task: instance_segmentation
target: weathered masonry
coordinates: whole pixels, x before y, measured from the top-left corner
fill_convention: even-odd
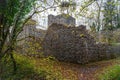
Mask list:
[[[112,54],[108,54],[107,51],[107,45],[105,44],[96,44],[96,40],[95,42],[94,37],[91,36],[86,29],[86,27],[82,25],[77,27],[68,27],[62,24],[59,24],[53,23],[48,29],[45,37],[44,40],[43,46],[45,55],[51,55],[57,58],[58,60],[63,61],[79,63],[83,64],[86,63],[90,62],[97,61],[105,59],[109,59],[113,57],[115,57],[110,55]]]
[[[75,26],[76,22],[75,18],[73,18],[73,17],[66,14],[61,14],[56,16],[52,15],[48,15],[48,27],[52,24],[54,23],[61,24],[68,26]]]

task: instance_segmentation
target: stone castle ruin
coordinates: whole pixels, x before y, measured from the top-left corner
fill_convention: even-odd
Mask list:
[[[23,31],[19,34],[18,39],[16,50],[20,53],[28,56],[33,56],[34,58],[34,56],[38,57],[42,54],[39,53],[42,52],[41,43],[44,38],[45,34],[46,34],[46,30],[44,30],[36,28],[37,24],[36,25],[36,21],[31,19],[31,20],[28,21],[23,28]]]
[[[46,56],[50,55],[56,57],[58,60],[63,61],[79,63],[83,64],[86,63],[94,61],[99,61],[99,60],[111,58],[111,55],[107,53],[107,45],[103,44],[96,44],[96,42],[92,36],[90,35],[86,29],[86,27],[82,25],[76,27],[74,26],[69,27],[65,25],[64,26],[64,22],[59,23],[61,24],[55,23],[51,23],[51,24],[48,29],[45,37],[44,40],[43,44],[44,52]],[[75,19],[74,21],[71,23],[74,23]],[[65,21],[67,21],[66,19]],[[50,25],[50,22],[49,23]]]
[[[37,24],[36,26],[36,21],[31,19],[25,24],[24,28],[23,26],[23,31],[19,34],[18,39],[19,40],[20,39],[24,39],[19,43],[22,45],[26,42],[27,42],[31,39],[29,38],[34,38],[36,41],[38,39],[39,40],[43,39],[46,33],[46,30],[38,29],[36,28]]]
[[[66,14],[61,14],[56,16],[52,15],[48,15],[48,28],[51,24],[55,23],[59,24],[63,24],[67,26],[75,26],[76,22],[74,17],[73,19],[73,17]]]
[[[35,38],[41,45],[41,40],[38,38],[41,38],[43,42],[42,41],[43,45],[44,53],[46,56],[50,55],[56,57],[58,60],[70,62],[80,63],[82,64],[94,61],[102,60],[103,59],[107,59],[111,58],[111,54],[108,54],[107,49],[108,48],[107,45],[103,44],[96,44],[96,42],[94,38],[90,35],[86,29],[86,26],[82,25],[78,26],[75,26],[75,18],[72,17],[64,14],[56,16],[49,15],[48,18],[48,24],[49,26],[47,31],[42,30],[38,29],[36,29],[36,22],[34,20],[30,20],[24,27],[23,31],[21,33],[18,37],[18,39],[25,38],[24,40],[20,41],[21,48],[23,48],[23,50],[19,49],[21,53],[28,53],[26,52],[25,52],[28,47],[29,49],[29,45],[25,43],[30,41],[34,43],[32,40],[32,38]],[[36,51],[41,51],[41,49],[37,50],[38,49],[37,47]],[[29,54],[29,51],[28,52]]]

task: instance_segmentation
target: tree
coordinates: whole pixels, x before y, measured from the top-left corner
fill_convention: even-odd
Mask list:
[[[116,25],[117,12],[116,9],[116,2],[113,0],[108,0],[105,2],[103,14],[104,16],[103,22],[104,20],[104,25],[103,30],[105,30],[106,34],[106,39],[108,43],[111,41],[112,41],[111,38],[113,36],[112,33],[114,29],[116,29],[117,26]]]
[[[29,19],[34,15],[32,14],[36,14],[35,13],[34,11],[31,15],[27,14],[30,13],[32,8],[33,8],[35,1],[36,0],[27,0],[29,1],[24,0],[20,1],[22,0],[4,0],[0,6],[0,59],[1,61],[4,56],[8,56],[8,54],[11,58],[14,66],[14,71],[16,71],[16,63],[14,58],[12,52],[14,49],[16,44],[17,38],[17,37],[22,30],[22,29],[24,25],[27,21]]]
[[[104,22],[104,29],[113,31],[116,26],[114,23],[115,23],[117,14],[116,9],[116,5],[114,0],[107,0],[107,1],[104,6],[104,12],[103,10],[104,20],[103,18]]]
[[[69,13],[70,15],[71,11],[75,11],[76,9],[76,3],[71,0],[69,1],[62,1],[60,7],[62,12],[68,11],[67,12],[68,15]]]
[[[117,20],[116,18],[117,22],[116,20],[117,28],[120,28],[120,1],[118,0],[117,1]]]
[[[34,16],[35,14],[43,12],[48,9],[53,8],[57,6],[52,7],[54,6],[53,5],[48,7],[48,2],[47,4],[46,1],[47,0],[0,0],[0,62],[5,56],[9,56],[11,59],[13,63],[14,71],[16,71],[17,67],[16,68],[16,63],[14,57],[12,53],[16,46],[17,42],[17,38],[19,34],[22,30],[26,22]],[[42,4],[38,4],[38,2],[40,3]],[[45,6],[46,4],[47,6]]]
[[[96,32],[98,32],[98,41],[101,42],[100,35],[101,35],[100,30],[102,26],[101,25],[101,14],[102,8],[103,0],[100,0],[100,3],[99,0],[97,0],[96,2],[97,8],[98,6],[97,14],[97,18],[95,22],[96,22],[96,26],[94,22],[94,24]]]

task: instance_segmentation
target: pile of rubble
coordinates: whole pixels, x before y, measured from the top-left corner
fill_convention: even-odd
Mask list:
[[[85,26],[81,25],[77,27],[68,27],[61,24],[55,24],[55,23],[50,26],[49,26],[48,30],[44,39],[43,47],[44,51],[44,54],[48,56],[49,55],[51,55],[57,58],[58,60],[63,61],[79,63],[83,64],[86,63],[100,60],[108,58],[110,56],[107,56],[106,49],[107,45],[100,44],[96,44],[96,42],[92,36],[88,33]]]

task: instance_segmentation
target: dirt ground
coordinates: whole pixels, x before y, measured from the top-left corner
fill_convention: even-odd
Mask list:
[[[68,72],[70,69],[73,73],[74,74],[77,76],[77,79],[72,79],[75,80],[97,80],[96,75],[97,74],[104,69],[109,66],[113,65],[117,63],[120,63],[120,62],[116,61],[118,60],[113,59],[113,60],[102,61],[88,64],[86,65],[75,64],[69,63],[64,63],[62,62],[56,65],[57,66],[61,67],[63,69],[61,69],[64,76],[67,77],[70,75]]]

